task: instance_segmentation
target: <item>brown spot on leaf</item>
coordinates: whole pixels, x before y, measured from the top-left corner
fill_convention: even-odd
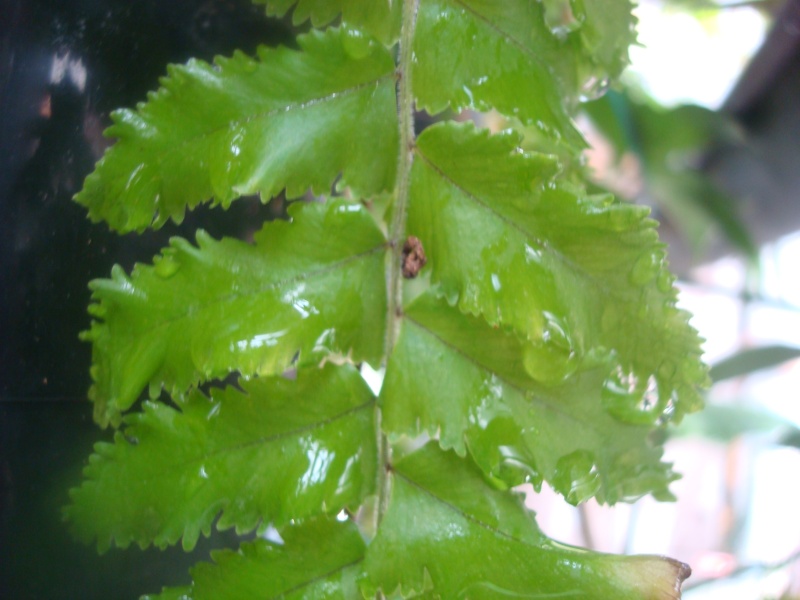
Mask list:
[[[404,243],[402,253],[402,274],[404,278],[409,279],[415,278],[419,272],[425,265],[427,261],[421,241],[416,236],[409,236]]]

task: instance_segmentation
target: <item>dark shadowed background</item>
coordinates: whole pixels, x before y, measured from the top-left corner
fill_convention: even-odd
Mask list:
[[[98,559],[95,549],[73,542],[61,520],[61,507],[68,502],[68,489],[79,483],[81,470],[94,442],[111,436],[94,425],[86,395],[89,384],[90,345],[78,341],[78,333],[88,327],[89,280],[107,276],[115,262],[130,270],[135,261],[148,261],[173,234],[191,237],[198,226],[215,236],[245,234],[271,215],[272,207],[264,207],[255,199],[235,204],[229,212],[197,210],[180,227],[172,224],[144,236],[116,236],[103,224],[90,224],[83,209],[71,200],[108,143],[100,133],[109,123],[109,111],[145,100],[147,91],[156,88],[168,62],[184,62],[194,56],[207,60],[240,48],[251,54],[259,43],[291,43],[294,34],[287,22],[266,19],[263,8],[252,6],[249,0],[139,0],[0,0],[0,600],[126,599],[188,581],[187,568],[214,547],[223,546],[232,534],[215,534],[211,540],[201,540],[193,554],[187,556],[180,549],[111,551]]]

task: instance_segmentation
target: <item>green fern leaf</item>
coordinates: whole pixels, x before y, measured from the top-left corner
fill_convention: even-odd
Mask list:
[[[440,446],[463,455],[468,451],[488,476],[509,486],[531,481],[537,488],[544,478],[573,505],[595,496],[599,502],[631,501],[649,492],[662,499],[671,497],[667,487],[675,477],[667,465],[660,462],[661,450],[653,447],[649,440],[650,428],[625,424],[612,417],[603,409],[600,390],[607,371],[600,367],[573,376],[559,386],[542,386],[524,372],[524,344],[516,337],[490,327],[481,319],[468,316],[427,294],[405,309],[401,333],[391,358],[381,392],[382,425],[392,435],[438,434]]]
[[[291,20],[296,25],[310,20],[313,27],[321,27],[329,24],[340,15],[344,21],[374,36],[388,46],[397,40],[400,29],[402,0],[253,0],[257,4],[266,4],[267,15],[283,16],[295,5]]]
[[[403,599],[427,590],[436,598],[468,598],[482,600],[510,597],[542,598],[577,597],[593,600],[675,599],[680,597],[680,582],[689,574],[686,565],[662,557],[648,556],[625,557],[600,554],[552,542],[538,529],[531,512],[525,510],[518,496],[489,488],[478,470],[452,453],[444,453],[430,444],[394,465],[391,503],[377,535],[368,548],[364,564],[366,575],[364,591],[371,598],[379,590],[390,593],[399,591]]]
[[[213,66],[195,59],[184,66],[172,66],[160,89],[135,111],[118,110],[106,135],[118,139],[86,181],[76,200],[88,208],[92,220],[106,219],[110,226],[123,232],[161,226],[169,217],[180,222],[186,210],[210,199],[225,207],[242,195],[260,193],[266,200],[285,188],[288,197],[300,197],[309,187],[316,193],[326,193],[341,172],[341,186],[351,186],[356,193],[366,198],[393,186],[397,147],[394,64],[388,50],[376,44],[359,51],[349,50],[347,31],[332,30],[298,37],[301,52],[284,48],[259,50],[259,61],[238,53],[229,59],[219,57]]]
[[[627,47],[634,41],[632,7],[628,0],[606,0],[599,2],[556,0],[541,2],[525,0],[422,0],[420,4],[412,71],[418,105],[432,113],[438,113],[449,107],[456,111],[466,107],[483,111],[492,108],[556,139],[562,139],[575,148],[585,144],[570,121],[569,111],[579,98],[596,96],[606,89],[610,77],[616,77],[628,63]]]
[[[182,538],[184,548],[192,549],[201,532],[208,536],[212,522],[219,515],[218,528],[236,527],[238,532],[250,531],[261,522],[279,524],[359,504],[372,491],[376,461],[373,396],[355,368],[327,366],[323,369],[300,370],[296,382],[278,376],[241,382],[243,393],[233,388],[212,391],[210,398],[196,391],[177,403],[180,411],[160,403],[146,402],[143,412],[125,416],[125,430],[116,432],[114,444],[98,443],[86,469],[84,485],[72,492],[72,504],[64,511],[78,537],[88,542],[95,538],[102,552],[114,541],[121,548],[135,542],[143,547],[153,543],[161,548]]]
[[[636,40],[635,28],[636,18],[632,15],[633,3],[628,0],[570,0],[571,12],[571,23],[566,26],[574,31],[570,35],[580,38],[583,54],[593,64],[594,68],[586,67],[583,73],[583,92],[593,98],[606,90],[610,79],[618,77],[629,62],[628,49]]]
[[[518,151],[519,136],[510,133],[493,136],[470,125],[445,124],[427,129],[418,139],[411,184],[408,231],[421,240],[432,266],[432,280],[440,285],[441,293],[466,313],[482,315],[491,325],[510,327],[526,340],[525,368],[533,378],[546,385],[558,385],[578,369],[604,364],[614,365],[602,398],[607,409],[621,419],[651,426],[668,414],[676,418],[702,404],[697,388],[707,381],[696,332],[688,325],[688,315],[675,307],[676,295],[665,261],[665,252],[645,208],[617,203],[610,197],[589,197],[550,178],[556,167],[549,158]]]
[[[564,139],[573,146],[582,147],[583,140],[572,124],[562,99],[562,88],[568,87],[557,80],[556,73],[566,73],[561,43],[553,36],[545,24],[540,3],[523,0],[496,2],[488,0],[421,0],[416,31],[412,74],[418,107],[434,114],[449,108],[457,110],[467,107],[483,110],[494,108],[507,115],[517,117],[526,125],[535,126],[550,136]]]
[[[660,557],[616,557],[566,547],[545,537],[511,486],[546,481],[574,504],[594,496],[607,504],[651,494],[666,500],[674,475],[649,437],[655,429],[701,406],[698,390],[707,380],[696,333],[676,305],[674,282],[648,210],[585,192],[579,166],[584,141],[571,120],[579,101],[598,92],[625,66],[632,34],[631,0],[253,0],[270,13],[318,28],[298,38],[299,50],[279,48],[171,68],[162,88],[136,109],[116,112],[108,135],[117,139],[77,197],[92,217],[124,232],[160,225],[207,201],[225,208],[242,195],[347,195],[289,206],[289,221],[269,222],[249,243],[197,233],[196,244],[177,238],[152,263],[91,283],[92,398],[97,422],[119,426],[112,443],[98,443],[65,515],[77,537],[100,547],[181,543],[189,550],[214,524],[242,533],[274,526],[284,543],[260,539],[212,555],[214,562],[196,565],[189,586],[166,589],[149,600],[252,598],[445,598],[566,597],[669,600],[678,598],[686,566]],[[416,110],[435,114],[463,109],[496,110],[523,133],[479,131],[474,124],[434,124],[417,136]],[[353,364],[387,365],[379,402]],[[432,441],[413,453],[400,438],[426,436]],[[219,389],[211,382],[238,378],[238,386]],[[551,147],[561,158],[522,150]],[[126,413],[148,390],[140,412]],[[156,400],[166,390],[175,404]]]
[[[192,568],[193,585],[187,589],[183,588],[184,600],[250,600],[254,598],[279,598],[287,600],[316,599],[323,600],[351,600],[360,596],[356,579],[361,573],[360,564],[363,559],[365,546],[357,528],[351,521],[340,523],[321,518],[295,526],[290,526],[280,530],[283,545],[263,540],[243,544],[237,552],[226,550],[213,553],[214,564],[201,563]],[[147,596],[142,600],[169,600],[170,589],[157,596]]]
[[[148,384],[154,398],[164,385],[171,394],[180,394],[194,383],[226,375],[235,369],[244,375],[281,373],[297,359],[297,365],[312,364],[341,355],[378,364],[381,358],[386,307],[384,272],[385,240],[369,215],[359,205],[338,201],[325,204],[296,204],[291,209],[292,222],[272,222],[256,235],[254,245],[230,239],[216,241],[198,232],[198,247],[176,238],[152,266],[137,265],[131,276],[116,268],[111,280],[93,281],[93,314],[98,318],[84,337],[93,343],[93,386],[89,394],[95,403],[95,417],[101,424],[118,423],[120,412],[129,408]]]

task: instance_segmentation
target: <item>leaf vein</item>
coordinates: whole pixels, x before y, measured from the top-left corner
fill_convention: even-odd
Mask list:
[[[496,527],[481,520],[475,516],[468,513],[456,505],[442,498],[427,488],[415,481],[405,474],[398,471],[392,468],[393,473],[411,485],[458,514],[464,518],[489,531],[496,535],[535,549],[541,549],[541,547],[506,532]]]
[[[231,453],[255,446],[268,444],[285,438],[289,438],[307,432],[322,428],[344,418],[370,407],[377,401],[373,398],[368,401],[337,414],[329,417],[291,430],[257,438],[256,439],[220,448],[197,456],[180,463],[173,464],[169,470],[179,470],[197,462],[203,461],[220,455],[226,453]]]
[[[294,586],[282,592],[276,596],[272,596],[269,600],[277,600],[284,598],[288,595],[305,588],[317,582],[325,579],[348,568],[355,566],[364,561],[363,557],[333,569],[330,571],[312,578],[307,581]]]
[[[459,5],[465,10],[473,15],[477,19],[483,22],[488,27],[503,38],[520,49],[526,55],[540,66],[545,67],[544,63],[540,59],[531,49],[527,47],[519,40],[501,28],[487,17],[462,0],[450,0],[455,4]]]
[[[239,126],[263,119],[267,119],[276,115],[297,110],[303,110],[316,105],[339,99],[344,96],[352,95],[372,86],[378,87],[383,81],[397,76],[393,71],[385,74],[378,78],[349,87],[334,91],[328,94],[300,102],[294,102],[266,111],[246,115],[238,119],[232,119],[226,123],[181,140],[179,143],[171,145],[157,155],[160,160],[167,155],[178,151],[182,151],[184,147],[200,139],[206,139],[224,130],[229,130]]]
[[[460,192],[467,198],[485,210],[511,228],[517,231],[525,238],[532,241],[548,251],[548,254],[552,256],[596,287],[605,293],[615,297],[622,297],[621,293],[617,292],[615,288],[607,284],[601,279],[593,276],[585,269],[562,252],[553,247],[550,243],[534,235],[517,222],[494,209],[489,203],[470,192],[460,185],[427,156],[415,146],[415,151],[420,158],[445,181]]]
[[[523,228],[518,223],[494,210],[486,201],[476,196],[467,190],[458,183],[447,173],[421,151],[417,145],[415,151],[420,158],[445,181],[460,192],[469,199],[504,222],[508,226],[518,231],[525,237],[532,239],[537,243],[543,246],[547,245],[543,241],[533,236]]]
[[[459,348],[445,340],[433,331],[411,317],[404,315],[407,320],[474,365],[481,369],[494,375],[504,384],[520,393],[524,398],[564,417],[569,420],[585,424],[591,424],[590,420],[584,420],[577,416],[564,411],[531,390],[526,389],[508,380],[489,367],[483,364],[475,358],[467,354]]]
[[[270,290],[276,289],[295,282],[304,281],[323,275],[340,268],[352,262],[368,257],[377,252],[383,250],[387,247],[387,243],[382,243],[374,248],[358,253],[315,270],[266,284],[260,287],[244,292],[235,292],[215,298],[204,304],[187,306],[187,310],[178,315],[162,320],[144,333],[148,333],[173,324],[183,319],[190,318],[196,313],[204,310],[211,306],[217,305],[235,299],[258,295]]]

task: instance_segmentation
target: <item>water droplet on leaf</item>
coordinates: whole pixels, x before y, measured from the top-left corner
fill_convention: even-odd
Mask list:
[[[464,85],[463,84],[462,88],[468,99],[469,104],[473,106],[475,105],[475,103],[473,95],[471,90],[468,86]]]
[[[342,30],[342,43],[346,53],[352,58],[358,60],[366,57],[371,53],[374,43],[370,38],[361,31],[345,24]]]
[[[531,246],[526,243],[524,249],[526,263],[542,263],[542,253],[540,249]]]
[[[628,423],[650,425],[657,421],[663,407],[659,397],[659,386],[655,375],[641,376],[624,368],[618,364],[605,381],[601,394],[602,403],[606,411],[616,418]]]
[[[329,328],[322,331],[322,332],[314,342],[313,351],[316,353],[332,353],[336,347],[336,330],[333,328]]]
[[[578,450],[562,457],[558,460],[552,482],[554,488],[565,497],[570,504],[576,505],[593,497],[599,490],[601,484],[593,453],[585,450]]]
[[[564,40],[569,33],[579,28],[582,24],[575,18],[570,0],[540,0],[543,6],[545,22],[553,34],[560,40]]]
[[[247,351],[264,347],[273,347],[277,345],[280,338],[284,336],[289,330],[280,330],[282,331],[258,334],[249,339],[237,340],[235,348],[240,351]],[[231,351],[233,351],[235,347],[231,346]]]
[[[563,321],[548,311],[543,312],[544,322],[541,341],[533,342],[526,345],[523,352],[523,363],[528,374],[538,381],[547,385],[557,385],[565,380],[576,371],[578,364],[578,358],[567,326]]]
[[[602,77],[590,76],[581,87],[579,99],[583,102],[586,102],[600,98],[605,94],[609,87],[610,82],[607,77]]]
[[[536,489],[541,489],[542,476],[531,462],[531,458],[522,454],[514,446],[500,445],[498,449],[502,458],[496,469],[492,469],[491,475],[496,482],[501,485],[506,484],[519,485],[525,483],[532,483]]]
[[[495,374],[491,374],[491,376],[481,381],[480,387],[476,391],[476,398],[480,398],[480,402],[471,409],[468,417],[471,424],[485,430],[507,410],[502,402],[503,392],[503,384]]]

